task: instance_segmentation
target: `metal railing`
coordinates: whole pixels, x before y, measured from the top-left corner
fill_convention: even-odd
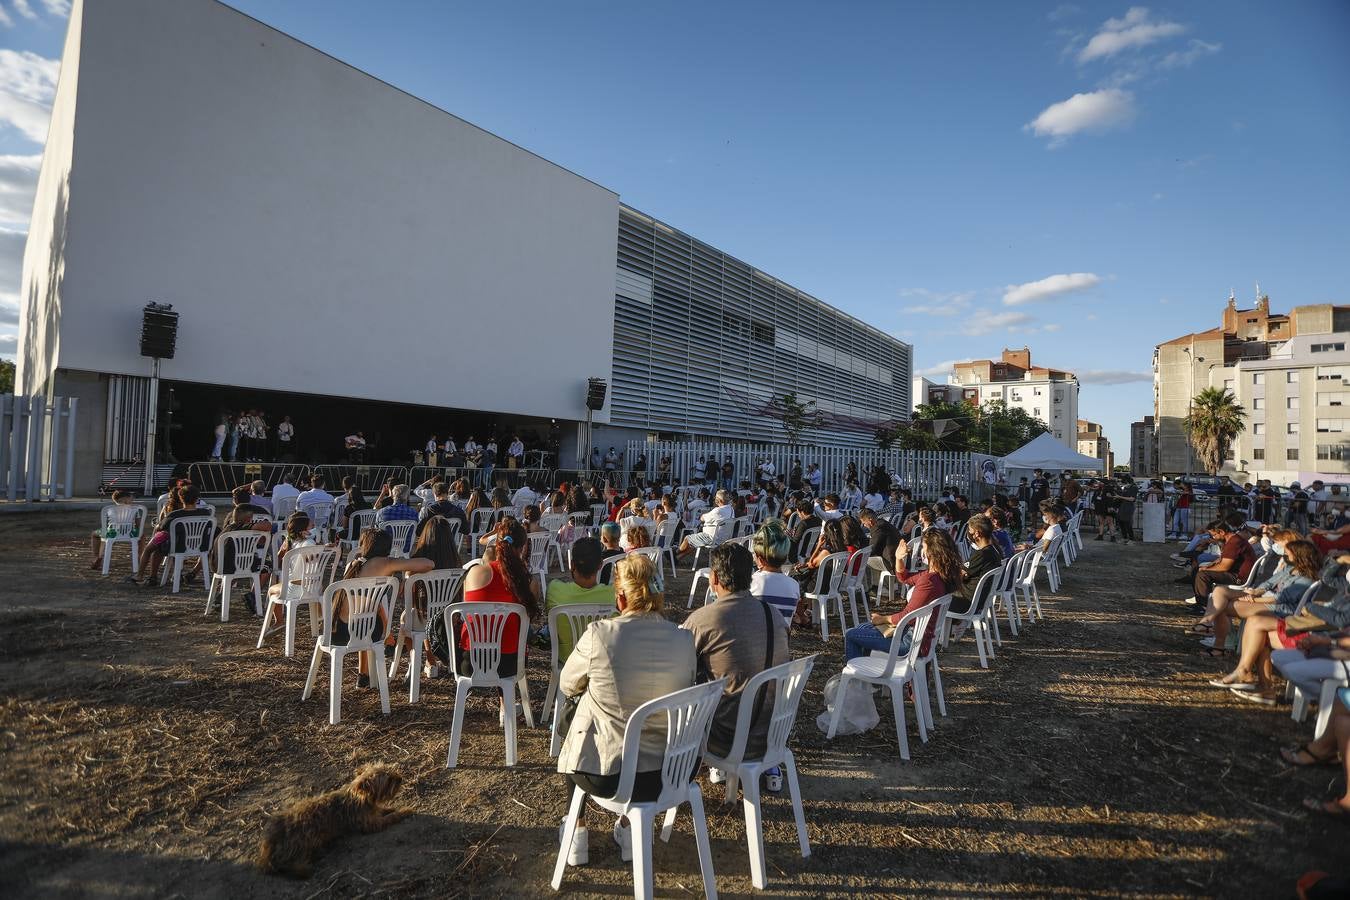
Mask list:
[[[256,480],[262,480],[268,492],[282,481],[283,477],[290,475],[292,484],[299,486],[313,473],[311,467],[305,464],[291,463],[196,462],[189,465],[186,476],[204,496],[228,496],[234,488],[251,483]]]
[[[73,469],[76,415],[78,399],[74,398],[29,396],[0,394],[0,490],[10,502],[21,498],[31,501],[71,498],[73,492]]]

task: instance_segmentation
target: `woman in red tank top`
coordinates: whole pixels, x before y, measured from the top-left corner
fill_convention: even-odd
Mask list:
[[[529,620],[538,617],[541,606],[537,591],[537,582],[530,575],[527,562],[529,551],[528,537],[524,527],[515,517],[505,517],[494,530],[496,540],[484,553],[485,564],[472,567],[465,576],[464,597],[465,602],[487,602],[514,603],[524,606]],[[519,662],[517,655],[522,623],[513,616],[506,624],[502,636],[502,655],[498,670],[498,676],[506,677],[517,673]],[[469,656],[469,635],[461,626],[457,644],[456,669],[462,675],[472,674]]]

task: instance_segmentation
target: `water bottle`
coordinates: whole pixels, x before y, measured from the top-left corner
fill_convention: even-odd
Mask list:
[[[105,535],[106,539],[114,539],[117,535],[117,528],[110,522],[106,529]]]

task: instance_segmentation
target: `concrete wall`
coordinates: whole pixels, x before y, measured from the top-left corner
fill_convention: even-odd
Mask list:
[[[74,497],[95,496],[102,477],[105,433],[107,421],[108,378],[94,373],[73,371],[62,369],[56,372],[53,381],[53,395],[78,398],[74,463]]]
[[[177,357],[163,366],[167,379],[581,419],[585,378],[610,374],[618,196],[211,0],[123,0],[74,5],[53,123],[25,265],[23,318],[48,324],[23,330],[24,379],[60,368],[144,375],[149,363],[138,355],[140,310],[148,300],[172,303],[181,315]],[[585,349],[555,356],[544,377],[525,379],[520,349],[544,344]]]

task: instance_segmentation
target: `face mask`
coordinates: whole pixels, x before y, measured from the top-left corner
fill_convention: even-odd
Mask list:
[[[1052,520],[1048,517],[1043,517],[1043,523],[1047,525],[1048,525],[1052,524]]]
[[[1283,555],[1285,551],[1285,544],[1281,542],[1275,542],[1272,546],[1273,552],[1278,555]]]

